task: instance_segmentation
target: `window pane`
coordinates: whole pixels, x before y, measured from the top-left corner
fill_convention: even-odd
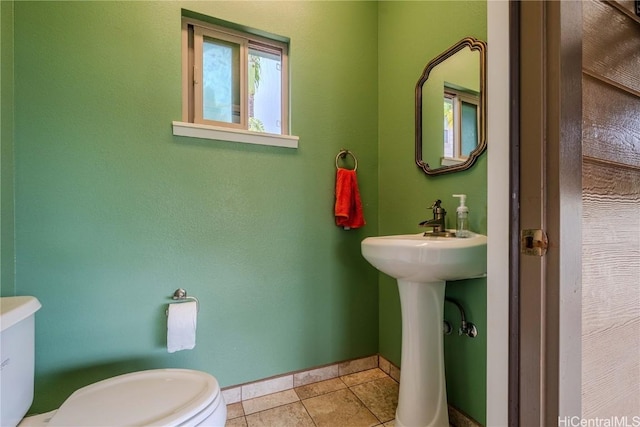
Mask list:
[[[282,134],[282,98],[282,80],[281,71],[282,63],[281,54],[270,49],[262,48],[258,46],[249,46],[249,73],[248,77],[249,103],[249,130],[253,131]]]
[[[454,110],[453,99],[445,95],[444,102],[444,157],[450,158],[454,158]]]
[[[463,157],[468,157],[471,152],[475,149],[478,143],[477,106],[471,103],[462,102],[461,110],[462,114],[462,118],[461,153]]]
[[[240,44],[204,37],[203,44],[203,80],[202,84],[203,96],[203,119],[232,123],[240,123]]]

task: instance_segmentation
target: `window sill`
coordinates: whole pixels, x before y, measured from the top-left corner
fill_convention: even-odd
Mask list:
[[[174,121],[172,123],[174,136],[180,136],[234,142],[252,144],[291,148],[298,148],[299,137],[297,136],[260,133],[237,129],[233,129],[208,125],[197,124],[184,122]]]
[[[441,160],[441,166],[453,166],[458,165],[463,163],[468,159],[464,159],[452,158],[442,157]]]

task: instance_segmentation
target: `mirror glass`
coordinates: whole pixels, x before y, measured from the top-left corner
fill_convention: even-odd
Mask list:
[[[460,41],[427,64],[416,86],[416,163],[425,173],[432,175],[464,170],[472,166],[477,158],[486,149],[486,127],[485,59],[486,47],[484,42],[469,37]]]

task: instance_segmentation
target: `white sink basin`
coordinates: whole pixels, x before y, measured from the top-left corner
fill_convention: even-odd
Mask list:
[[[474,233],[469,238],[441,237],[424,237],[422,233],[414,234],[373,237],[365,238],[362,243],[362,254],[366,260],[379,270],[397,279],[419,282],[448,281],[479,277],[486,274],[486,236]]]
[[[486,236],[473,233],[467,238],[425,236],[421,234],[372,237],[363,240],[361,247],[364,258],[380,271],[397,279],[400,299],[402,320],[402,344],[400,388],[395,423],[395,427],[449,427],[447,407],[442,325],[445,288],[446,281],[478,277],[486,275]]]

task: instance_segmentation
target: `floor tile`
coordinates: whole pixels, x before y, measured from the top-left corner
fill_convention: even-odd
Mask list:
[[[231,419],[243,416],[245,415],[243,410],[242,403],[238,402],[239,403],[235,403],[227,405],[227,419]]]
[[[376,368],[378,365],[378,355],[360,359],[343,362],[339,364],[339,375],[341,376],[350,374],[368,369]]]
[[[232,419],[228,419],[225,424],[225,427],[247,427],[247,422],[244,416]]]
[[[294,375],[294,387],[302,386],[338,377],[339,369],[337,364],[295,374]]]
[[[400,382],[401,376],[401,372],[399,368],[393,365],[390,366],[389,376],[398,382]]]
[[[390,362],[384,358],[380,356],[379,357],[379,362],[378,366],[381,370],[387,374],[389,374],[391,366]]]
[[[245,400],[255,398],[293,388],[293,375],[285,375],[287,376],[278,377],[254,383],[248,384],[242,386],[242,399]]]
[[[281,427],[314,427],[314,423],[302,404],[303,403],[297,402],[281,406],[246,416],[247,427],[272,427],[276,426]]]
[[[302,402],[313,420],[318,427],[334,427],[338,426],[361,427],[371,427],[379,424],[378,420],[349,389],[344,389],[303,400]]]
[[[257,412],[264,411],[279,406],[299,401],[298,395],[296,393],[293,389],[283,391],[244,401],[242,403],[245,415],[253,414]]]
[[[378,368],[375,368],[340,377],[345,383],[349,387],[359,384],[381,378],[388,377],[383,371]]]
[[[225,401],[227,405],[241,402],[242,398],[241,390],[241,386],[237,386],[239,387],[235,387],[228,389],[226,389],[222,390],[222,394]]]
[[[448,409],[449,421],[451,425],[459,427],[482,427],[482,425],[478,423],[460,410],[450,406]]]
[[[387,422],[394,419],[398,401],[399,384],[391,378],[385,377],[353,386],[351,390],[365,405],[381,422]]]
[[[331,380],[322,381],[304,386],[295,388],[297,394],[301,400],[306,399],[338,390],[347,388],[346,384],[339,378],[329,379]]]

